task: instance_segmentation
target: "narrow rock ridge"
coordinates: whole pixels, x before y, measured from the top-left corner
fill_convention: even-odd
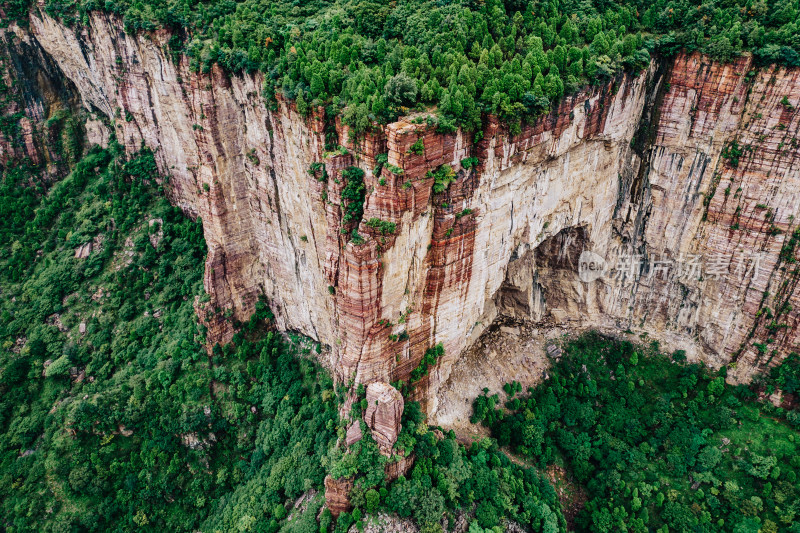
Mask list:
[[[466,132],[443,134],[410,116],[353,142],[342,122],[320,112],[303,119],[287,101],[268,109],[261,95],[261,74],[230,77],[216,67],[207,73],[192,73],[185,58],[176,66],[165,52],[168,33],[126,34],[118,18],[93,12],[86,27],[71,29],[40,12],[31,16],[31,33],[80,92],[84,106],[107,114],[128,152],[148,146],[168,179],[171,200],[191,215],[201,217],[209,249],[204,283],[211,301],[198,307],[212,343],[230,340],[234,325],[219,311],[231,310],[235,319],[246,320],[260,294],[267,298],[281,328],[300,331],[330,346],[330,364],[339,380],[365,383],[407,380],[427,349],[441,341],[446,353],[412,389],[430,413],[436,410],[436,388],[446,380],[457,356],[500,314],[540,323],[575,328],[610,327],[640,331],[715,365],[737,361],[729,376],[741,382],[797,348],[795,219],[800,215],[799,71],[773,67],[752,73],[748,56],[724,66],[695,53],[652,64],[647,71],[565,99],[553,113],[515,135],[489,117],[476,144]],[[641,265],[627,279],[609,275],[588,283],[578,279],[578,257],[585,250],[593,250],[612,267],[626,250],[641,255]],[[362,220],[345,222],[342,195],[355,166],[362,169],[366,195]],[[706,263],[720,256],[727,273],[719,278],[663,270],[664,261],[685,261],[695,253]],[[455,180],[443,193],[434,194],[432,172],[446,163],[456,172]],[[333,126],[346,152],[325,153],[325,133]],[[758,274],[741,281],[732,274],[749,266],[753,252],[760,252]],[[378,155],[386,153],[389,159],[376,176]],[[425,147],[420,155],[410,148],[421,138]],[[733,161],[731,144],[743,152]],[[364,238],[351,240],[353,229]]]

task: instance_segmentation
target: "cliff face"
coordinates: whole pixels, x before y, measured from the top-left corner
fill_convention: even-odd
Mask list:
[[[168,190],[174,203],[191,215],[201,217],[209,250],[204,285],[212,300],[197,312],[209,322],[211,342],[227,341],[234,331],[231,322],[221,317],[221,310],[232,310],[234,319],[245,320],[251,313],[259,294],[268,296],[281,328],[299,330],[327,343],[334,343],[336,310],[323,271],[326,260],[326,206],[320,199],[321,190],[306,171],[322,151],[319,133],[284,106],[280,112],[268,111],[260,94],[262,83],[259,76],[229,78],[218,69],[206,74],[191,73],[185,60],[176,66],[165,51],[169,34],[126,35],[119,19],[100,13],[91,15],[88,26],[76,31],[43,14],[31,16],[31,32],[79,89],[85,107],[98,110],[113,120],[118,141],[131,153],[145,146],[153,150],[160,170],[170,176]]]
[[[800,114],[796,109],[800,100],[800,71],[772,68],[754,72],[748,57],[729,65],[718,65],[697,55],[679,58],[672,67],[663,99],[656,107],[652,146],[646,154],[647,165],[637,202],[647,211],[640,210],[641,221],[633,224],[636,246],[650,258],[702,256],[708,274],[690,281],[676,277],[647,283],[641,280],[629,294],[629,317],[641,328],[670,331],[695,342],[695,350],[718,364],[737,361],[731,377],[742,382],[798,347],[798,305],[796,253],[800,207]],[[719,275],[710,274],[713,266]]]
[[[93,13],[87,26],[76,31],[38,12],[31,17],[31,33],[78,90],[85,106],[111,117],[119,140],[131,151],[150,146],[162,171],[170,175],[169,190],[175,204],[202,219],[209,250],[204,283],[212,301],[197,308],[211,328],[211,342],[229,340],[234,326],[218,311],[230,309],[235,319],[246,320],[260,294],[268,299],[281,327],[300,331],[331,347],[330,362],[338,377],[363,382],[407,380],[427,349],[441,341],[446,353],[417,384],[415,392],[435,412],[435,388],[446,379],[458,354],[500,314],[553,325],[640,330],[715,364],[738,360],[733,376],[741,380],[797,347],[797,323],[793,233],[800,208],[798,158],[800,83],[798,70],[769,69],[750,74],[749,58],[724,66],[694,54],[652,66],[647,72],[565,100],[553,114],[513,136],[493,120],[488,121],[477,143],[466,133],[438,134],[421,119],[407,118],[351,143],[346,127],[328,116],[301,117],[284,101],[274,111],[264,106],[260,75],[230,77],[215,69],[207,73],[192,73],[185,60],[175,65],[166,52],[167,33],[127,35],[114,17]],[[362,222],[347,221],[342,191],[355,179],[351,166],[362,168],[366,193]],[[590,283],[578,278],[579,256],[585,249],[595,252],[611,270]],[[434,193],[434,172],[444,163],[455,169],[455,179],[442,193]],[[324,153],[326,125],[334,127],[346,152]],[[708,268],[713,258],[719,276],[690,269],[693,260]],[[388,153],[388,165],[376,165],[376,156]],[[636,265],[621,275],[627,257]],[[422,154],[410,148],[422,138]],[[354,228],[364,240],[350,240]]]
[[[79,104],[80,97],[75,87],[29,33],[16,27],[0,29],[0,169],[10,165],[41,169],[45,179],[64,174],[67,170],[68,154],[64,149],[62,141],[69,118],[68,111]],[[89,120],[91,129],[95,121]]]

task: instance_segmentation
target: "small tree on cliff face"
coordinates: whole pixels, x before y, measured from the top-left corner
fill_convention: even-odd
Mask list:
[[[446,190],[452,182],[456,180],[456,173],[449,165],[444,164],[435,171],[428,171],[426,176],[434,178],[433,192],[436,194],[440,194]]]
[[[363,206],[365,198],[366,190],[363,179],[364,171],[357,167],[352,166],[342,170],[342,176],[345,180],[346,184],[341,194],[341,198],[345,207],[343,218],[344,223],[352,222],[359,223],[363,214]]]
[[[412,383],[420,379],[428,374],[429,368],[433,366],[444,353],[443,345],[440,343],[435,346],[427,350],[424,355],[418,366],[411,372],[410,379]]]
[[[365,104],[349,105],[342,114],[342,121],[349,126],[348,135],[351,142],[355,142],[361,133],[366,131],[370,128],[371,121],[369,117],[369,110]]]

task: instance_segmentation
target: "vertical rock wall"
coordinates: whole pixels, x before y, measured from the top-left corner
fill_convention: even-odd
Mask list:
[[[153,150],[160,170],[169,176],[169,192],[174,203],[193,216],[201,217],[209,250],[204,285],[212,299],[198,311],[209,322],[211,343],[229,340],[233,331],[232,322],[221,317],[223,310],[232,310],[234,319],[247,320],[260,293],[268,296],[281,328],[298,330],[327,343],[334,343],[334,303],[328,292],[324,266],[329,262],[328,221],[319,183],[307,171],[311,162],[321,159],[321,124],[302,120],[284,104],[276,113],[266,108],[261,93],[261,76],[229,77],[216,67],[207,73],[192,73],[185,59],[175,65],[166,50],[168,33],[127,35],[117,17],[98,13],[91,14],[88,26],[74,30],[41,13],[31,16],[31,32],[79,90],[86,108],[99,110],[114,121],[117,139],[130,153],[145,147]]]
[[[80,99],[78,92],[70,80],[64,76],[56,64],[27,32],[13,24],[9,27],[0,29],[0,169],[10,165],[42,170],[40,175],[46,179],[65,175],[69,163],[67,154],[60,148],[68,111],[77,107]]]
[[[648,210],[635,230],[637,243],[650,261],[694,255],[704,258],[706,268],[716,261],[722,274],[684,279],[653,277],[651,281],[640,281],[629,294],[629,315],[636,326],[671,332],[694,341],[698,351],[719,364],[733,360],[738,363],[731,375],[741,381],[797,348],[797,274],[795,245],[800,209],[800,132],[800,69],[772,68],[754,71],[748,56],[728,65],[715,64],[697,54],[679,57],[671,67],[667,87],[659,104],[641,192],[636,201]]]
[[[301,118],[286,101],[269,110],[261,96],[260,75],[228,76],[216,68],[207,73],[191,72],[185,59],[176,65],[166,52],[167,33],[126,35],[118,19],[102,14],[91,14],[88,27],[72,29],[38,12],[31,17],[31,33],[80,92],[84,105],[113,119],[118,139],[132,152],[146,146],[154,150],[160,169],[170,175],[169,188],[174,203],[202,220],[209,248],[204,285],[212,300],[197,309],[211,327],[211,342],[229,340],[234,327],[219,311],[230,309],[235,319],[246,320],[260,294],[268,299],[282,328],[300,331],[331,347],[329,361],[339,379],[365,382],[407,380],[427,349],[441,341],[446,352],[413,387],[433,412],[435,395],[426,394],[445,380],[458,354],[500,313],[547,324],[638,329],[715,364],[739,360],[734,376],[740,379],[796,348],[794,220],[798,213],[798,70],[770,69],[750,74],[749,58],[724,66],[695,55],[665,61],[636,76],[620,76],[614,83],[565,99],[553,113],[514,136],[490,117],[478,137],[462,132],[439,134],[421,117],[409,117],[354,141],[340,122],[320,115]],[[731,273],[743,259],[738,249],[761,251],[763,275],[746,282],[670,273],[651,277],[659,260],[696,254],[732,257]],[[613,267],[622,252],[636,253],[642,261],[625,279],[610,274],[588,284],[577,277],[575,254],[591,249]],[[352,177],[351,167],[361,168],[366,191],[362,221],[346,221],[342,194]],[[456,172],[455,179],[442,193],[434,193],[434,172],[446,163]],[[324,152],[326,124],[335,128],[344,151]],[[735,166],[729,157],[733,141],[743,152]],[[410,148],[422,138],[422,154]],[[375,165],[384,152],[389,164]]]

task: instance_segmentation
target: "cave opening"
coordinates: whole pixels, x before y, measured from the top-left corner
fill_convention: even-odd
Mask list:
[[[512,256],[507,269],[505,280],[495,296],[495,302],[499,316],[518,321],[531,321],[537,323],[556,324],[575,316],[585,305],[585,284],[578,278],[580,257],[583,252],[592,249],[586,226],[570,226],[547,238],[534,248],[522,244]]]

